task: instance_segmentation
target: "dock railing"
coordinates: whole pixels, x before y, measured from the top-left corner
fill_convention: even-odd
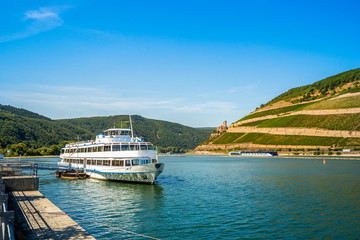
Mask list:
[[[1,234],[0,239],[3,240],[14,240],[14,215],[15,217],[14,211],[8,211],[8,194],[5,194],[5,185],[2,178],[2,176],[0,173],[0,205],[1,203],[0,210]]]
[[[27,162],[13,161],[0,161],[0,171],[3,175],[3,176],[7,175],[6,173],[13,176],[37,176],[38,172],[38,164],[36,163]]]

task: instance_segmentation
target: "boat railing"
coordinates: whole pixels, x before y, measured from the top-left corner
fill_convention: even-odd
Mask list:
[[[76,145],[89,143],[93,142],[90,140],[86,140],[88,141],[80,141],[68,144],[65,145],[65,147],[73,147],[71,146]]]
[[[15,215],[14,211],[8,211],[8,194],[5,194],[5,185],[2,178],[2,176],[0,173],[0,190],[1,188],[0,197],[0,210],[1,234],[0,239],[3,240],[13,240],[15,239],[14,234],[14,221]]]

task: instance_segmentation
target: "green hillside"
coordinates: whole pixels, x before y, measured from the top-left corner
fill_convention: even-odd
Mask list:
[[[8,150],[15,151],[19,154],[26,155],[39,155],[41,152],[49,154],[57,154],[60,147],[67,141],[76,141],[78,137],[82,141],[94,139],[96,135],[106,129],[114,126],[119,127],[128,127],[129,123],[129,118],[127,115],[117,116],[54,120],[26,110],[9,106],[0,105],[0,154]],[[141,137],[159,147],[163,151],[182,152],[192,150],[199,144],[204,141],[213,129],[209,128],[202,128],[200,129],[184,126],[180,124],[163,121],[144,118],[140,116],[136,115],[132,117],[133,122],[134,134]],[[24,150],[17,151],[18,148],[22,148]],[[53,151],[48,151],[51,146]]]
[[[292,101],[293,103],[306,101],[323,98],[329,95],[333,95],[339,92],[343,93],[350,92],[360,92],[360,86],[359,82],[360,78],[360,68],[358,68],[353,70],[347,71],[324,79],[309,85],[293,88],[275,98],[266,104],[264,105],[266,106],[282,100],[288,101]],[[354,81],[354,85],[350,88],[338,90],[336,88],[340,88],[346,84]],[[318,95],[314,95],[315,91],[317,91],[320,93]],[[301,99],[294,100],[292,99],[299,97]]]
[[[31,118],[34,119],[51,120],[48,118],[43,116],[36,113],[34,113],[25,109],[13,107],[8,105],[1,105],[0,103],[0,113],[6,113],[13,114],[18,116]]]
[[[274,150],[274,148],[286,151],[290,148],[307,150],[303,147],[327,150],[328,149],[348,148],[353,150],[358,150],[360,145],[360,68],[358,68],[329,77],[309,85],[304,86],[291,89],[265,104],[260,108],[229,126],[228,130],[218,135],[214,134],[210,137],[201,145],[195,149],[199,151],[217,150],[228,151],[232,149],[269,149]]]

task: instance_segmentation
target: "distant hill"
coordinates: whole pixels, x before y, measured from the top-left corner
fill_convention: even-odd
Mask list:
[[[263,150],[291,151],[295,150],[312,151],[329,151],[330,155],[332,151],[347,148],[354,150],[360,150],[360,68],[332,76],[309,85],[291,89],[275,98],[236,122],[231,124],[228,129],[220,134],[213,134],[195,150],[199,151],[228,151],[244,149]]]
[[[29,147],[37,148],[60,144],[63,141],[76,141],[78,136],[82,140],[94,139],[96,135],[106,129],[115,126],[120,127],[122,122],[124,127],[129,125],[129,119],[127,115],[70,119],[52,120],[48,118],[24,109],[8,106],[0,105],[0,148],[4,149],[13,144],[20,143],[24,143]],[[139,115],[132,116],[134,131],[137,136],[143,137],[148,141],[161,148],[166,148],[170,151],[175,149],[185,151],[193,149],[199,144],[206,139],[208,135],[213,129],[209,128],[201,129],[184,126],[180,124],[163,121],[144,118]]]
[[[9,105],[1,105],[0,103],[0,113],[6,113],[13,114],[18,116],[31,118],[35,119],[50,120],[49,118],[43,116],[33,112],[29,111],[25,109],[13,107]]]
[[[175,123],[159,120],[155,120],[142,117],[138,115],[133,115],[132,118],[134,133],[134,135],[145,138],[146,141],[149,141],[158,146],[163,148],[174,147],[181,148],[185,150],[194,149],[199,144],[206,139],[210,132],[215,129],[209,128],[194,128]],[[118,115],[120,116],[99,117],[83,118],[59,120],[55,121],[63,124],[71,124],[78,127],[84,128],[92,133],[89,135],[80,136],[84,139],[94,138],[95,135],[112,126],[121,127],[121,123],[125,127],[129,127],[129,116],[125,115]]]

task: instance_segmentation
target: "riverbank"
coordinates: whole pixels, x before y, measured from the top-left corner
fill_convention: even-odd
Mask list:
[[[350,160],[360,160],[360,154],[352,154],[332,155],[312,155],[308,154],[304,155],[302,153],[296,154],[278,153],[279,154],[278,156],[266,157],[267,158],[302,158],[323,159],[329,159]],[[208,151],[202,151],[200,152],[192,152],[186,153],[186,155],[193,156],[215,156],[234,157],[247,157],[254,158],[265,157],[263,156],[241,156],[237,155],[231,156],[227,153],[216,153]],[[170,156],[172,155],[168,155],[166,156]]]

